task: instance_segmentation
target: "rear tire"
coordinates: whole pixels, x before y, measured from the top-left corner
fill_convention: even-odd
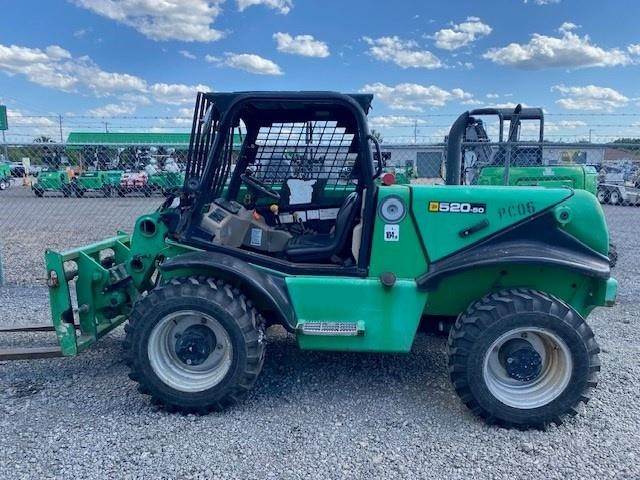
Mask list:
[[[0,191],[6,190],[8,187],[8,181],[7,181],[4,179],[0,179]]]
[[[112,196],[112,187],[108,185],[101,188],[104,196],[105,197],[107,198]]]
[[[565,415],[576,415],[578,403],[589,401],[589,391],[597,385],[597,372],[601,369],[598,357],[599,349],[592,331],[579,314],[570,307],[549,295],[528,289],[511,289],[488,295],[473,303],[456,321],[448,340],[450,377],[457,394],[472,412],[490,422],[506,427],[527,428],[543,428],[550,423],[560,424]]]
[[[151,396],[153,402],[171,411],[203,414],[213,410],[220,410],[241,400],[252,387],[262,368],[265,350],[264,320],[241,292],[220,281],[204,277],[190,277],[175,280],[152,291],[134,306],[129,322],[125,327],[127,359],[131,369],[129,377],[138,383],[140,392]]]
[[[617,264],[618,258],[618,254],[616,246],[611,242],[609,244],[609,254],[608,254],[610,266],[612,268],[616,266]]]
[[[34,186],[33,189],[34,194],[39,198],[43,197],[44,193],[44,190],[41,188],[37,186]]]

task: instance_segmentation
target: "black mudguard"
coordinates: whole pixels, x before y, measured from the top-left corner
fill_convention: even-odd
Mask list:
[[[478,248],[470,249],[432,264],[430,270],[416,279],[418,287],[423,290],[434,290],[442,279],[471,269],[501,265],[526,264],[544,266],[552,266],[570,270],[587,276],[604,279],[608,279],[610,275],[609,259],[595,252],[590,253],[558,247],[535,241],[515,241],[489,245]]]
[[[270,312],[275,315],[275,321],[282,324],[287,330],[294,331],[296,324],[295,312],[288,295],[284,278],[261,271],[243,260],[218,252],[194,252],[177,256],[167,260],[160,265],[161,272],[173,272],[177,270],[200,271],[205,275],[209,275],[227,282],[241,289],[254,303],[262,313]]]

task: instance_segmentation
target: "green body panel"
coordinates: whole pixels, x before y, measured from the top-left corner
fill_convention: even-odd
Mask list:
[[[575,190],[573,196],[565,201],[556,210],[557,214],[567,208],[570,216],[568,223],[560,222],[564,230],[575,237],[579,239],[589,247],[604,255],[608,255],[609,251],[609,234],[604,211],[602,207],[595,196],[583,190]]]
[[[306,322],[343,322],[364,324],[364,334],[355,336],[321,336],[298,334],[298,344],[302,349],[356,351],[405,352],[410,350],[427,296],[425,292],[418,292],[415,281],[400,280],[390,289],[385,288],[378,279],[368,279],[337,277],[297,277],[286,277],[286,284],[293,303],[300,327]]]
[[[509,168],[509,186],[516,186],[570,187],[576,189],[585,190],[595,195],[597,188],[597,173],[594,167],[577,165],[548,165],[550,166],[518,167],[513,166]],[[483,167],[477,179],[477,185],[504,185],[504,167]]]
[[[497,232],[517,223],[558,203],[571,196],[574,192],[569,189],[559,189],[528,187],[505,187],[455,186],[431,185],[412,185],[413,204],[412,209],[421,237],[425,245],[428,258],[431,262],[438,260]],[[483,213],[466,213],[443,211],[444,206],[452,203],[482,206],[487,210]],[[463,230],[478,226],[483,222],[489,222],[485,227],[466,237],[460,236]]]
[[[78,185],[87,190],[99,190],[107,186],[115,187],[119,185],[123,172],[118,170],[111,171],[99,171],[85,172],[76,178]]]
[[[86,172],[76,178],[77,184],[84,189],[91,190],[97,190],[102,189],[105,185],[106,175],[104,172],[96,171],[94,172]]]
[[[525,265],[505,265],[492,267],[478,268],[445,278],[429,296],[425,310],[425,314],[433,315],[456,316],[467,308],[472,302],[488,293],[507,288],[525,287],[545,292],[563,300],[585,317],[597,306],[605,305],[605,292],[600,289],[606,288],[606,281],[593,279],[563,269]]]
[[[185,174],[181,172],[163,172],[151,175],[150,175],[148,179],[148,185],[157,189],[167,189],[171,188],[180,187],[184,184],[185,178]]]
[[[3,163],[0,162],[0,179],[9,179],[11,176],[11,168],[9,164]]]
[[[37,184],[42,190],[61,190],[63,186],[69,184],[69,178],[66,171],[62,170],[57,171],[43,171],[38,175],[38,179]]]
[[[386,223],[377,212],[376,215],[372,241],[372,251],[370,265],[370,276],[376,277],[385,272],[392,272],[399,278],[408,278],[413,279],[427,270],[427,259],[425,250],[418,232],[418,228],[408,207],[411,202],[410,192],[411,188],[407,186],[396,185],[392,186],[384,186],[379,188],[378,201],[379,206],[385,198],[392,195],[401,198],[406,206],[407,213],[401,221],[397,224],[399,236],[397,241],[388,241],[385,237],[385,227]]]

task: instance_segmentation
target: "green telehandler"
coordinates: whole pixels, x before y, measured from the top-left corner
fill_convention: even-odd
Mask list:
[[[294,335],[301,349],[358,352],[410,352],[422,316],[457,316],[448,341],[449,372],[455,391],[474,414],[506,427],[539,428],[575,413],[597,382],[599,348],[586,319],[595,307],[613,305],[618,290],[608,262],[608,232],[602,208],[592,194],[569,188],[554,188],[460,185],[459,157],[448,158],[446,185],[381,185],[375,180],[382,173],[378,141],[369,134],[366,117],[373,97],[324,92],[245,92],[241,93],[200,93],[197,97],[184,186],[178,195],[168,197],[158,210],[138,218],[131,234],[122,233],[98,243],[60,253],[48,250],[45,255],[53,329],[60,343],[57,349],[36,348],[2,352],[3,359],[78,355],[119,325],[125,324],[124,356],[139,390],[170,411],[202,413],[221,409],[244,398],[260,374],[266,351],[265,328],[279,324]],[[245,130],[239,152],[233,145],[234,131]]]

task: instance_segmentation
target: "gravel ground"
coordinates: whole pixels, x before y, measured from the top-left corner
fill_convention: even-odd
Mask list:
[[[200,417],[167,414],[150,405],[148,398],[138,394],[121,359],[123,334],[120,329],[79,358],[0,363],[0,478],[261,478],[543,478],[547,479],[640,478],[640,355],[639,312],[640,280],[637,268],[640,208],[607,207],[607,216],[621,256],[615,275],[620,281],[619,303],[612,309],[599,309],[589,318],[603,351],[601,381],[589,405],[563,425],[540,431],[521,432],[489,427],[471,415],[456,397],[447,378],[444,338],[419,336],[410,355],[333,354],[298,351],[293,338],[277,328],[269,332],[269,346],[264,370],[247,401],[223,413]],[[99,230],[71,231],[74,219],[91,217],[83,202],[109,202],[109,226],[125,227],[118,215],[152,205],[152,200],[73,200],[73,213],[59,199],[41,201],[44,216],[55,212],[55,226],[56,244],[77,244],[109,234],[103,224]],[[1,288],[2,324],[48,322],[47,289],[33,284],[32,264],[19,263],[22,269],[8,278],[24,282]],[[31,250],[42,238],[25,241],[14,227],[10,239],[16,251]],[[35,342],[43,336],[17,335],[14,344]],[[26,202],[22,208],[25,225],[30,214]],[[65,212],[74,216],[60,224]]]
[[[86,198],[65,198],[57,194],[49,194],[43,198],[36,198],[29,188],[14,186],[0,194],[0,254],[3,260],[6,282],[11,283],[31,284],[36,283],[44,284],[44,269],[43,256],[44,248],[61,251],[70,248],[80,246],[115,235],[118,230],[130,231],[136,219],[141,215],[155,210],[163,201],[163,197],[157,196],[146,198],[142,196],[114,197],[105,199],[102,195],[88,193]]]

